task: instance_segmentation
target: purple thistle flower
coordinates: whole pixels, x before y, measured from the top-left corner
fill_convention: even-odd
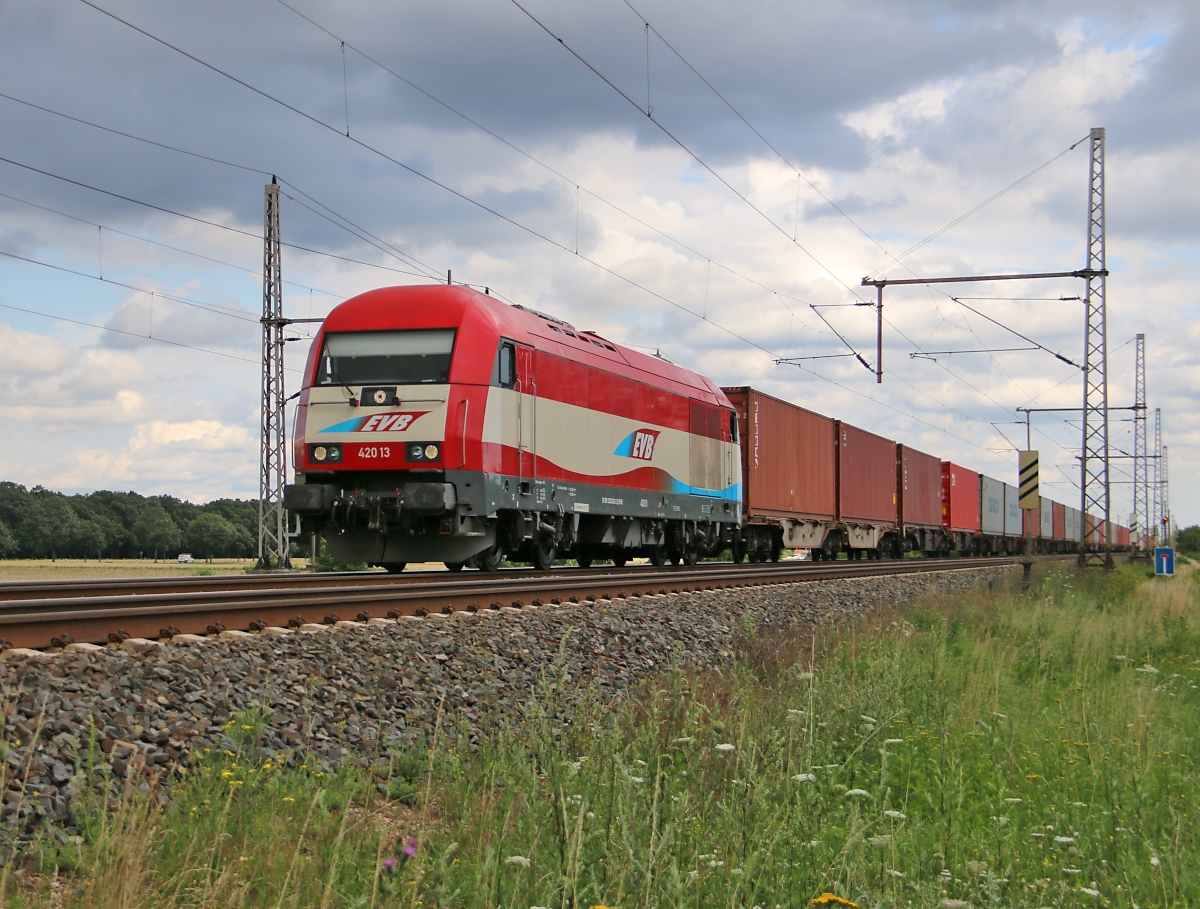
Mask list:
[[[383,866],[387,871],[391,871],[394,867],[396,863],[395,859],[389,857],[383,861]]]
[[[403,850],[404,854],[410,857],[415,857],[417,850],[418,842],[416,838],[409,838]]]

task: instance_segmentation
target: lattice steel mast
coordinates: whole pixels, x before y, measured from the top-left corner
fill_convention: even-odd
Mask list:
[[[1133,485],[1133,519],[1138,536],[1138,550],[1146,554],[1151,533],[1147,449],[1146,378],[1145,355],[1145,334],[1137,333],[1136,340],[1135,373]]]
[[[1168,457],[1169,447],[1164,445],[1161,451],[1160,458],[1161,479],[1160,483],[1162,516],[1162,537],[1161,546],[1173,546],[1174,526],[1169,504],[1169,461]]]
[[[1152,541],[1155,545],[1162,541],[1162,521],[1164,514],[1161,479],[1163,471],[1162,460],[1161,408],[1155,408],[1154,433],[1154,477],[1152,485],[1153,498],[1151,503]]]
[[[286,531],[287,523],[282,498],[287,466],[286,454],[285,403],[283,360],[284,356],[284,326],[282,294],[279,189],[275,177],[265,188],[262,340],[262,381],[260,429],[260,468],[258,554],[258,569],[290,568]]]
[[[1104,156],[1105,128],[1092,128],[1090,136],[1090,157],[1088,242],[1086,276],[1084,358],[1084,382],[1081,461],[1081,510],[1084,516],[1084,543],[1080,555],[1080,563],[1113,567],[1109,534],[1110,514],[1108,402],[1106,321],[1106,262],[1105,253]],[[1097,529],[1088,518],[1089,513],[1103,523]]]

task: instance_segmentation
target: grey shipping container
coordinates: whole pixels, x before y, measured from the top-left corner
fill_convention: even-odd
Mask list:
[[[1041,538],[1048,540],[1053,538],[1053,511],[1054,503],[1049,499],[1043,496],[1040,500],[1040,534]]]
[[[1001,481],[981,475],[980,480],[981,527],[982,534],[999,536],[1004,534],[1005,512],[1004,485]]]
[[[1019,491],[1017,487],[1004,483],[1005,511],[1004,536],[1019,537],[1023,532],[1022,512],[1019,506]]]

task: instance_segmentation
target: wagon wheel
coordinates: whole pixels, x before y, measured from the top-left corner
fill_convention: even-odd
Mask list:
[[[623,554],[612,557],[613,565],[617,568],[622,568],[626,566],[627,562],[627,557]]]
[[[699,553],[697,547],[690,546],[685,548],[681,556],[681,563],[688,566],[695,566],[699,559]]]
[[[550,569],[556,557],[556,549],[553,544],[537,542],[531,542],[532,565],[536,570],[545,571]]]
[[[593,565],[593,558],[589,556],[581,556],[577,558],[578,567],[586,569],[589,568]]]
[[[494,545],[477,556],[477,563],[480,570],[486,572],[494,572],[498,570],[502,562],[504,555],[504,550],[498,540]]]
[[[388,573],[399,573],[405,570],[407,562],[392,562],[390,563],[384,563],[383,566]]]
[[[465,562],[459,561],[447,561],[443,563],[447,569],[452,572],[461,571],[465,564]]]
[[[650,548],[649,558],[652,565],[656,567],[661,567],[666,564],[668,557],[665,548],[661,545]]]
[[[744,546],[740,539],[735,539],[731,546],[731,559],[734,564],[742,564],[746,554]]]

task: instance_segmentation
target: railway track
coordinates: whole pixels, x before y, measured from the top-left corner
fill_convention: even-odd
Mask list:
[[[973,559],[828,562],[788,562],[746,565],[708,564],[663,570],[645,567],[539,572],[516,570],[493,574],[432,572],[395,575],[357,573],[314,575],[277,574],[131,581],[21,582],[0,585],[0,638],[5,648],[47,649],[78,643],[101,644],[135,638],[169,638],[181,634],[216,634],[226,631],[256,631],[396,618],[602,599],[845,578],[1007,566],[1019,561],[1014,557]]]

